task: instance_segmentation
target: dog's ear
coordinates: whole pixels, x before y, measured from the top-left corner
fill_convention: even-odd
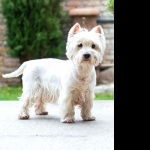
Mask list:
[[[79,23],[76,23],[70,30],[68,36],[69,37],[71,37],[78,32],[82,30],[82,29]]]
[[[95,27],[90,31],[93,32],[99,33],[103,35],[104,35],[104,33],[102,27],[99,25]]]

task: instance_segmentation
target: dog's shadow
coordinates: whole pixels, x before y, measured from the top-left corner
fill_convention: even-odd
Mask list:
[[[60,119],[58,116],[56,117],[57,116],[53,117],[55,116],[45,115],[46,116],[38,115],[33,115],[35,116],[31,116],[27,121],[32,121],[37,122],[35,121],[40,122],[38,121],[43,122],[48,122],[57,123],[61,123],[60,121]],[[79,119],[81,118],[77,118],[77,120],[76,118],[74,123],[62,123],[63,124],[92,124],[96,121],[85,121],[81,119],[83,118]]]

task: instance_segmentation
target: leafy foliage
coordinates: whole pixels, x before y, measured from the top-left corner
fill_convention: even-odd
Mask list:
[[[50,57],[54,57],[59,58],[63,52],[64,48],[64,43],[62,39],[61,22],[61,18],[63,18],[64,14],[62,10],[61,3],[64,0],[1,0],[2,8],[2,12],[6,20],[6,22],[5,20],[7,33],[6,38],[8,48],[9,46],[9,51],[8,51],[11,56],[19,57],[22,61],[25,61],[31,59],[43,58]]]
[[[108,0],[107,7],[110,12],[114,15],[114,0]]]

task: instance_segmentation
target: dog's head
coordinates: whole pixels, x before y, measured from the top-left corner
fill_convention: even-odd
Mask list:
[[[73,61],[76,65],[82,65],[87,64],[91,65],[96,66],[100,63],[101,63],[103,59],[103,55],[105,50],[106,45],[105,38],[103,30],[100,25],[99,25],[95,27],[90,31],[87,30],[80,27],[79,23],[76,23],[70,30],[68,36],[66,47],[66,54],[68,58],[69,59]]]

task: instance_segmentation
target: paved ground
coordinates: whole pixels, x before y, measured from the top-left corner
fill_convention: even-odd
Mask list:
[[[86,122],[82,121],[80,116],[80,112],[78,108],[76,108],[76,116],[75,114],[76,122],[73,124],[65,124],[60,122],[59,117],[59,109],[57,105],[48,105],[47,109],[49,112],[49,116],[38,116],[34,114],[34,110],[32,108],[31,111],[30,120],[18,120],[17,115],[18,114],[19,102],[13,101],[10,102],[6,101],[0,101],[0,150],[114,150],[114,100],[108,100],[106,101],[94,101],[93,113],[96,117],[96,121]]]

